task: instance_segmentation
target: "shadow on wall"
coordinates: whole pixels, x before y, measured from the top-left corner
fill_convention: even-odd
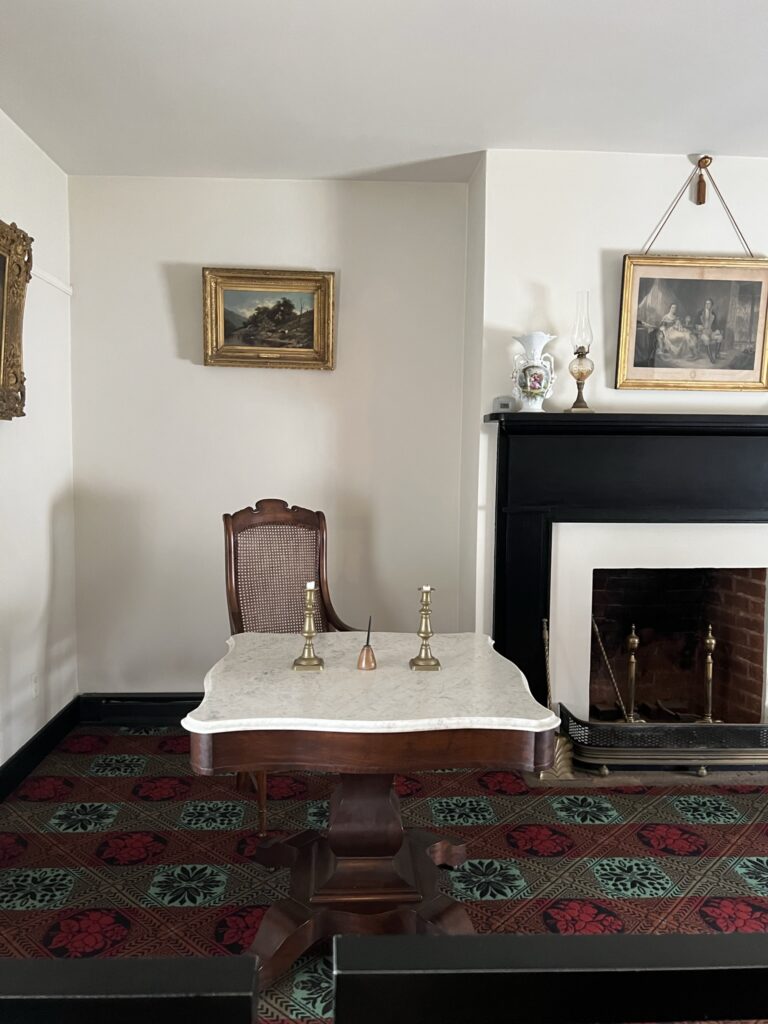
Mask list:
[[[203,312],[202,289],[202,269],[201,264],[163,263],[162,269],[165,280],[170,307],[170,328],[175,337],[177,358],[203,366]]]
[[[44,626],[45,642],[43,656],[41,693],[43,706],[42,722],[47,722],[77,691],[77,663],[75,597],[75,556],[74,547],[75,527],[73,490],[68,488],[56,496],[51,507],[49,531],[50,541],[50,564],[46,622]]]
[[[330,593],[337,612],[348,625],[361,630],[366,628],[369,614],[373,617],[373,629],[381,631],[393,628],[397,617],[377,582],[371,551],[371,539],[373,528],[371,503],[364,495],[342,489],[336,497],[334,513],[328,513],[328,568]],[[339,595],[342,591],[345,595],[342,601]]]
[[[223,533],[220,514],[211,515],[205,506],[187,501],[177,501],[173,514],[158,518],[151,495],[77,488],[76,495],[78,571],[77,585],[79,681],[81,691],[158,690],[200,690],[206,670],[225,653],[225,640],[229,636],[224,585]]]
[[[86,681],[86,689],[108,689],[109,679],[122,680],[125,667],[120,656],[133,623],[137,620],[135,605],[142,600],[142,568],[146,563],[138,499],[127,492],[111,493],[80,487],[75,491],[77,563],[77,610],[80,642],[78,652],[81,682]],[[140,646],[142,637],[136,636],[136,646]]]
[[[30,531],[15,550],[17,573],[5,571],[0,605],[0,763],[10,756],[71,699],[77,690],[76,646],[74,596],[73,510],[71,491],[67,489],[57,494],[52,501],[46,525],[45,514],[30,521]],[[36,562],[26,556],[23,545],[29,542],[40,546],[35,553]],[[34,571],[36,564],[40,569],[39,574]]]
[[[603,344],[601,345],[604,377],[606,383],[609,387],[613,387],[616,377],[616,371],[623,263],[625,252],[621,250],[602,250],[601,255],[601,293],[603,297]]]

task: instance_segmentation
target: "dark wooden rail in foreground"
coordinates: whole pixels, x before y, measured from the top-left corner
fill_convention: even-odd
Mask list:
[[[648,1022],[768,1019],[768,935],[734,935],[602,936],[516,935],[491,936],[339,936],[334,939],[335,1024],[477,1024],[503,1021],[507,1024],[622,1024]]]
[[[0,1021],[5,1024],[160,1024],[250,1024],[257,1019],[256,960],[246,956],[212,958],[51,960],[47,959],[0,959]]]

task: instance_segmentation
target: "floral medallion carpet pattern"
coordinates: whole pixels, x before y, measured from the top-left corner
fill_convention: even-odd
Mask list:
[[[239,954],[250,945],[270,904],[287,893],[287,872],[265,870],[252,859],[260,843],[256,799],[235,791],[233,777],[201,778],[190,773],[187,736],[172,728],[82,728],[72,733],[0,807],[0,955],[6,957],[92,957],[209,956]],[[611,788],[529,786],[516,772],[437,772],[396,777],[405,822],[466,841],[470,857],[460,868],[443,873],[444,890],[465,904],[478,931],[570,934],[768,932],[768,785],[623,786]],[[304,957],[287,976],[260,997],[263,1023],[324,1022],[332,1018],[330,962],[323,954]],[[276,838],[310,827],[325,827],[333,778],[314,772],[270,775],[269,822]]]

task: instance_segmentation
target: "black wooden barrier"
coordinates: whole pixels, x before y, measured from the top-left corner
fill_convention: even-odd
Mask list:
[[[335,1024],[519,1024],[631,1024],[637,1022],[768,1020],[768,935],[734,934],[730,935],[602,936],[521,935],[487,936],[337,936],[334,941]]]
[[[246,956],[209,958],[56,960],[44,959],[0,959],[0,1023],[5,1024],[168,1024],[250,1024],[257,1019],[256,959]]]

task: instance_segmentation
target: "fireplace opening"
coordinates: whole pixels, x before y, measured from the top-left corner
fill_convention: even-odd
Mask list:
[[[711,701],[713,718],[730,724],[755,723],[763,721],[766,643],[765,626],[766,568],[601,569],[593,570],[589,714],[593,721],[622,721],[630,711],[630,646],[635,648],[635,714],[645,721],[660,723],[697,722],[708,713],[707,660],[707,638],[710,626],[713,640]]]

